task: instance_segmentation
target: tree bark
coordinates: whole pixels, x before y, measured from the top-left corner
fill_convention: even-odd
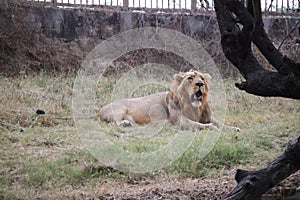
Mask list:
[[[235,84],[239,89],[244,90],[249,93],[261,96],[278,96],[297,99],[300,99],[300,64],[295,62],[283,55],[276,49],[268,37],[264,30],[261,15],[261,11],[256,11],[261,7],[255,2],[250,8],[246,9],[243,4],[236,0],[215,0],[215,8],[218,22],[221,34],[221,43],[224,53],[228,60],[232,62],[238,69],[246,81]],[[251,47],[252,41],[266,58],[277,70],[276,72],[265,69],[257,60],[253,54]],[[252,3],[248,3],[248,7]],[[242,29],[240,28],[240,24],[242,25]]]
[[[245,200],[253,200],[258,199],[268,190],[273,187],[286,178],[300,169],[300,137],[299,137],[289,142],[287,147],[284,153],[265,167],[265,168],[255,171],[249,171],[238,169],[236,173],[235,178],[238,184],[231,192],[221,199],[226,200],[240,199]]]
[[[252,27],[251,34],[253,42],[258,48],[265,57],[270,63],[273,66],[277,69],[280,74],[287,75],[290,71],[300,76],[300,64],[295,62],[282,54],[279,50],[278,51],[272,42],[267,35],[263,26],[262,15],[261,10],[260,1],[250,1],[247,10],[241,3],[231,2],[228,5],[230,9],[238,18],[243,25],[248,27]]]
[[[241,74],[246,80],[241,83],[235,83],[238,88],[252,94],[263,96],[277,96],[298,99],[300,99],[300,64],[295,62],[282,54],[279,50],[276,49],[264,30],[261,11],[261,4],[260,0],[247,0],[247,8],[239,0],[214,0],[216,13],[221,35],[221,43],[225,56],[233,65],[237,67]],[[300,137],[289,142],[287,149],[284,153],[264,168],[256,171],[237,170],[235,178],[238,184],[230,193],[223,198],[227,200],[238,199],[249,200],[258,199],[268,190],[286,178],[300,169]],[[252,43],[256,45],[262,54],[277,71],[271,71],[264,68],[258,61],[254,55],[251,47]]]

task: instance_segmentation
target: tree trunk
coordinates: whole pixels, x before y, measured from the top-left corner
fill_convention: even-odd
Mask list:
[[[238,169],[236,173],[235,178],[238,184],[230,193],[223,198],[223,200],[231,200],[236,199],[249,200],[253,200],[258,199],[268,190],[273,187],[286,178],[300,169],[300,136],[296,139],[290,141],[284,153],[265,167],[265,168],[255,171],[249,171]]]
[[[273,45],[267,36],[264,30],[260,11],[255,10],[261,7],[254,3],[253,7],[246,9],[243,4],[235,0],[215,0],[215,7],[219,26],[221,34],[221,42],[224,53],[228,60],[232,62],[235,65],[246,80],[245,82],[235,84],[238,88],[252,94],[263,96],[277,96],[300,99],[300,64],[293,61],[280,53]],[[258,62],[253,53],[251,47],[252,41],[266,58],[277,70],[275,72],[266,69]],[[243,25],[241,30],[239,24]]]
[[[298,99],[300,99],[300,64],[293,61],[284,55],[278,50],[274,46],[264,30],[261,11],[261,4],[260,0],[248,0],[246,9],[244,4],[237,0],[214,0],[217,19],[221,34],[221,44],[226,58],[239,70],[245,81],[241,83],[235,83],[238,88],[252,94],[263,96],[277,96]],[[290,142],[285,152],[279,157],[264,168],[256,171],[237,170],[235,178],[238,184],[230,193],[223,198],[227,200],[232,199],[239,199],[248,200],[258,199],[268,190],[295,172],[300,169],[300,137]],[[271,71],[264,68],[258,61],[254,55],[251,47],[252,43],[255,44],[262,54],[277,71]]]

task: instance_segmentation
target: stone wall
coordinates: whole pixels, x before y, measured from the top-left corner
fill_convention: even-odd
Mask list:
[[[82,60],[86,55],[90,51],[98,44],[102,41],[120,32],[135,28],[146,27],[160,27],[167,28],[179,31],[193,38],[202,44],[211,55],[224,74],[231,70],[230,64],[223,55],[220,45],[220,35],[216,19],[213,13],[200,14],[194,15],[187,14],[129,12],[108,9],[68,8],[56,8],[37,5],[14,3],[0,4],[0,69],[2,73],[9,74],[28,73],[41,70],[49,72],[54,71],[72,71],[78,69]],[[266,31],[276,43],[280,42],[296,24],[300,18],[282,17],[265,17],[264,20]],[[289,40],[294,40],[298,33],[290,34]]]

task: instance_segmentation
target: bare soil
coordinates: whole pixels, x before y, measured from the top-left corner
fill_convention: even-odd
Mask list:
[[[83,185],[75,188],[70,185],[59,189],[47,191],[41,191],[36,197],[40,199],[107,199],[111,200],[116,199],[139,200],[166,199],[174,200],[195,199],[203,200],[202,199],[216,200],[221,198],[235,187],[236,183],[234,179],[235,170],[228,170],[221,173],[219,177],[213,178],[204,177],[200,178],[180,178],[180,179],[169,177],[164,175],[160,178],[156,178],[154,179],[142,177],[138,178],[131,178],[129,175],[127,182],[115,180],[102,180],[97,183],[93,184],[92,189],[90,184]],[[284,181],[264,195],[263,199],[282,200],[295,195],[295,185],[300,185],[300,171]]]

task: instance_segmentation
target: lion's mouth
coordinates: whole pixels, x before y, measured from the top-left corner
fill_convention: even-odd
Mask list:
[[[198,90],[196,93],[191,95],[191,102],[194,107],[199,107],[201,104],[202,98],[202,94],[201,90]]]

